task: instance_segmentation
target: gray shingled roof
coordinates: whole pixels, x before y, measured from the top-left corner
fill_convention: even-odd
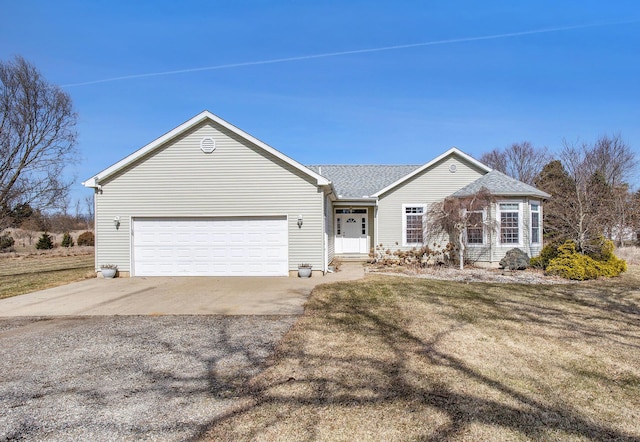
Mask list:
[[[496,170],[495,169],[454,193],[453,197],[461,197],[471,195],[478,192],[483,187],[487,189],[491,194],[499,196],[535,196],[543,198],[550,198],[551,195],[536,188],[508,176]]]
[[[398,180],[421,166],[422,165],[312,165],[307,167],[315,172],[332,181],[334,187],[340,198],[359,198],[368,197]]]

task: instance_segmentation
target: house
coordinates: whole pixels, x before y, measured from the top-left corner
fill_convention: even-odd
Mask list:
[[[95,191],[96,268],[103,264],[117,264],[122,276],[186,275],[239,276],[284,276],[294,272],[301,263],[311,263],[315,272],[325,272],[334,257],[347,256],[365,257],[376,244],[394,249],[409,249],[423,244],[429,205],[451,195],[462,195],[484,186],[500,198],[493,207],[489,208],[481,216],[496,219],[500,224],[496,232],[487,226],[469,235],[477,261],[490,265],[498,262],[507,250],[517,246],[534,256],[539,252],[542,238],[542,203],[547,194],[495,171],[454,147],[424,165],[403,166],[325,165],[305,166],[211,113],[204,111],[83,183]]]

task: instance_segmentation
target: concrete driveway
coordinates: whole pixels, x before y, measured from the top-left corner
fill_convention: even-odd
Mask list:
[[[292,315],[301,314],[311,291],[317,284],[359,279],[365,276],[362,263],[343,264],[340,272],[304,279],[292,277],[144,277],[106,279],[96,278],[46,290],[0,300],[0,317],[41,316],[130,315]]]

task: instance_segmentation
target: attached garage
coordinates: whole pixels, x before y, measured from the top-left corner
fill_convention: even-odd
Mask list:
[[[132,240],[133,275],[138,276],[288,276],[288,233],[286,216],[254,218],[250,217],[182,218],[133,218],[132,223]]]
[[[299,263],[310,263],[317,272],[326,271],[328,263],[324,221],[325,205],[334,189],[327,179],[209,112],[205,111],[191,119],[84,182],[85,186],[93,188],[95,193],[96,270],[107,264],[116,265],[120,277],[165,275],[192,276],[288,276],[296,273]]]

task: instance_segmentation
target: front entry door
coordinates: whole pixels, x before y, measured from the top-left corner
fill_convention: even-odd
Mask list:
[[[335,216],[335,254],[346,254],[350,253],[365,254],[369,252],[368,247],[368,218],[367,209],[336,209]]]

